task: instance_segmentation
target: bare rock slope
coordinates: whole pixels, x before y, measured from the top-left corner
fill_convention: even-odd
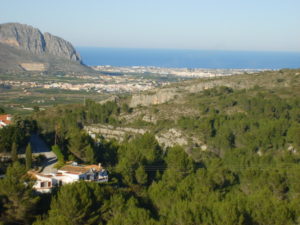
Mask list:
[[[17,23],[7,23],[5,24],[0,24],[0,72],[20,72],[29,71],[72,72],[87,72],[91,70],[83,64],[80,56],[71,43],[61,38],[48,33],[43,33],[38,29],[31,26]],[[25,68],[20,65],[25,64],[45,64],[44,66],[36,67],[36,66]]]

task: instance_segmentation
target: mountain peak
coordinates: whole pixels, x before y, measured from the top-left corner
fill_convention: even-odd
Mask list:
[[[32,72],[61,73],[95,73],[92,69],[84,65],[79,54],[72,45],[71,43],[61,38],[48,33],[43,33],[38,29],[28,25],[17,23],[6,23],[4,24],[0,24],[0,72],[11,73],[11,74]]]
[[[61,38],[48,33],[43,34],[40,30],[29,25],[17,23],[7,23],[3,24],[0,24],[0,43],[6,44],[15,48],[24,50],[30,53],[37,55],[49,55],[58,57],[66,59],[77,62],[81,62],[81,58],[74,48],[71,43]]]

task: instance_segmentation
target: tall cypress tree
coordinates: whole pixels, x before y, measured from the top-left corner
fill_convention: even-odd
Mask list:
[[[91,145],[89,145],[84,149],[85,151],[85,160],[90,163],[95,163],[96,159],[95,161],[95,155],[94,150]]]
[[[26,158],[26,169],[28,170],[32,168],[32,151],[30,143],[29,143],[26,148],[26,154],[25,152]]]
[[[18,148],[16,143],[15,142],[12,144],[11,155],[12,161],[15,162],[18,160]]]

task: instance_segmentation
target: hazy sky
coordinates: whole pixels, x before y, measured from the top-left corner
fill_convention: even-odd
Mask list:
[[[290,51],[300,51],[300,0],[0,0],[0,23],[11,22],[18,22],[32,25],[44,32],[48,32],[66,39],[76,46],[83,46],[145,48],[168,48],[191,49],[231,50]]]

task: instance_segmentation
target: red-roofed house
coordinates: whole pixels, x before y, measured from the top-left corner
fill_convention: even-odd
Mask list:
[[[12,116],[9,114],[2,114],[4,115],[0,115],[0,128],[4,128],[3,127],[11,124],[12,122]]]

